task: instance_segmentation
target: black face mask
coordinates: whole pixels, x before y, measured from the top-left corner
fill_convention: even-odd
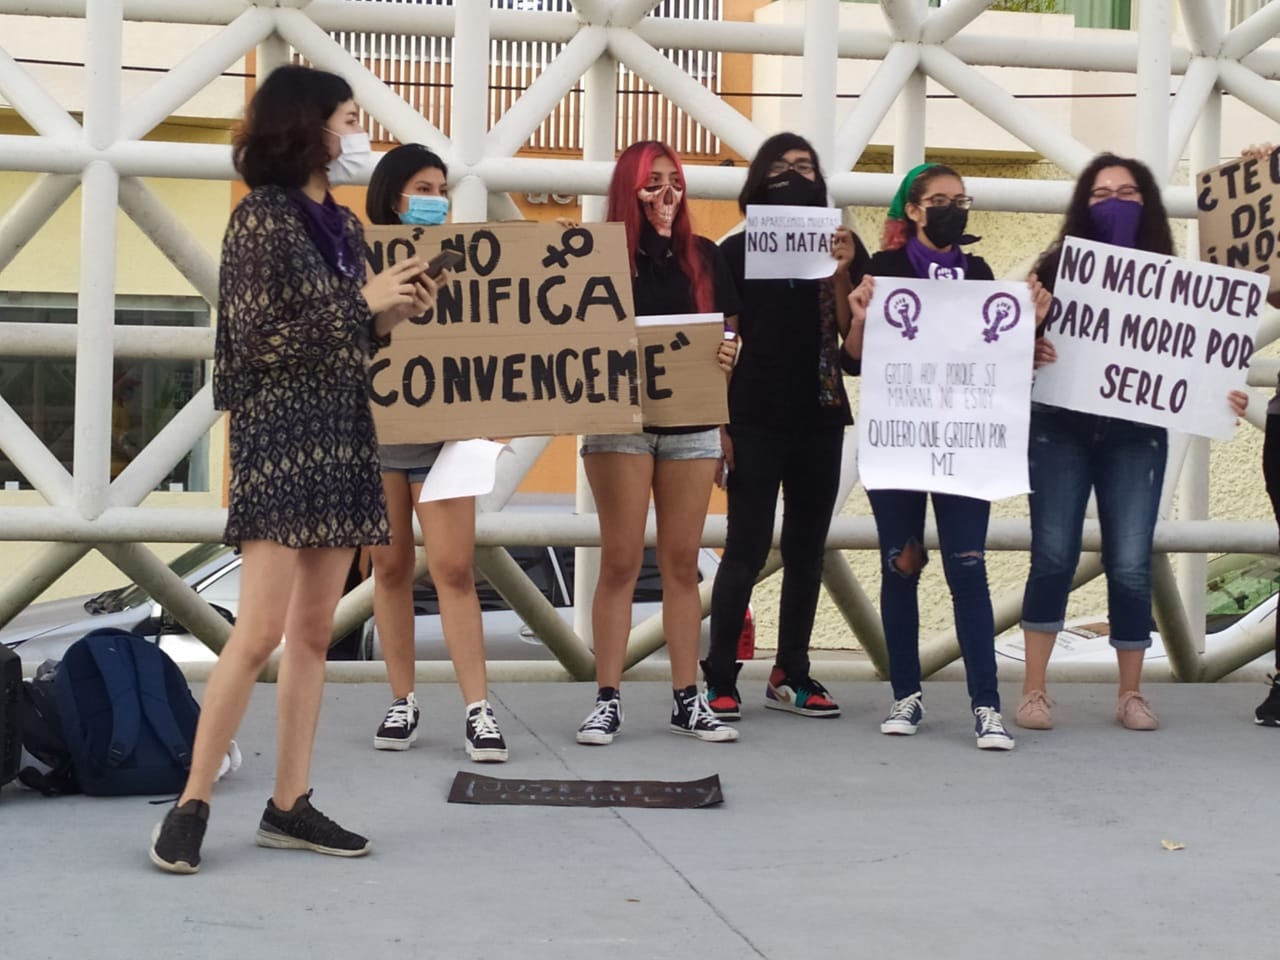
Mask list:
[[[959,241],[964,234],[967,224],[968,211],[951,205],[926,208],[926,223],[923,230],[930,242],[939,249],[945,249]]]
[[[811,206],[826,206],[825,193],[817,183],[808,179],[795,171],[789,171],[779,176],[772,177],[765,181],[765,186],[763,202],[770,205]]]

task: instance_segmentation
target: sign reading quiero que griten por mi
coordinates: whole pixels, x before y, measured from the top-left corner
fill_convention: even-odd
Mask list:
[[[1037,402],[1155,425],[1214,438],[1230,438],[1236,421],[1226,398],[1231,389],[1243,389],[1267,288],[1265,275],[1068,237],[1063,247],[1054,298],[1043,333],[1057,351],[1057,361],[1038,369],[1032,397]]]

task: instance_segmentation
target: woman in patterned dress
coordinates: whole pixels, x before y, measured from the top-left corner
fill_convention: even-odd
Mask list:
[[[360,222],[329,195],[330,174],[349,176],[368,161],[369,148],[348,83],[333,74],[289,65],[274,71],[255,94],[234,147],[234,165],[252,191],[233,211],[223,243],[214,375],[215,406],[230,411],[231,478],[226,542],[240,545],[243,558],[239,619],[208,683],[187,786],[153,836],[150,858],[157,867],[177,874],[197,871],[214,776],[246,709],[258,674],[286,635],[279,671],[276,783],[257,832],[258,845],[353,857],[369,852],[368,840],[335,824],[309,804],[310,765],[335,607],[356,546],[387,542],[388,533],[374,430],[367,395],[367,360],[373,346],[398,322],[432,307],[435,285],[421,274],[425,264],[412,259],[366,279]]]

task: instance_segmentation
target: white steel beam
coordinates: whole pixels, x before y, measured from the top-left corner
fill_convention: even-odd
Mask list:
[[[258,7],[249,7],[234,21],[188,54],[157,82],[124,108],[120,134],[122,139],[139,139],[161,124],[180,107],[216,79],[257,45],[274,33],[274,16],[268,11]]]
[[[952,0],[944,6],[930,13],[925,21],[920,41],[927,44],[941,44],[952,38],[971,23],[991,6],[992,0]]]
[[[1093,152],[1053,124],[1017,102],[1011,94],[942,48],[925,46],[921,50],[921,66],[930,76],[1009,132],[1073,175],[1079,172],[1091,159]]]
[[[44,90],[43,86],[21,67],[4,49],[0,49],[0,95],[41,137],[58,138],[78,138],[83,130],[58,102]]]
[[[304,13],[297,10],[280,9],[275,12],[277,29],[281,36],[316,67],[342,76],[351,86],[359,105],[377,120],[401,142],[421,142],[448,159],[452,153],[450,141],[415,109],[397,95],[362,64],[358,62]],[[482,64],[487,70],[488,52],[486,48]],[[455,114],[454,123],[461,122]],[[455,70],[458,64],[455,50]]]
[[[830,171],[844,171],[852,167],[863,153],[877,129],[893,107],[899,93],[906,86],[919,64],[919,45],[895,42],[863,88],[854,107],[845,118],[835,135],[831,159],[826,163]]]
[[[218,295],[218,266],[183,223],[174,216],[144,182],[136,178],[123,178],[119,186],[119,202],[122,209],[207,302],[216,306]]]
[[[222,414],[213,407],[211,384],[206,383],[196,395],[178,411],[130,462],[110,486],[108,497],[110,507],[131,507],[139,505],[212,428],[220,421]]]
[[[660,0],[612,0],[609,21],[610,25],[616,27],[631,27],[644,19],[658,4]]]
[[[1165,173],[1169,166],[1168,147],[1170,123],[1170,56],[1172,21],[1170,0],[1148,0],[1142,6],[1139,24],[1139,58],[1137,63],[1135,110],[1137,117],[1136,155],[1148,165],[1160,184],[1168,180]]]
[[[805,136],[814,146],[819,157],[830,157],[834,151],[837,83],[837,47],[840,5],[808,2],[805,7],[805,51],[802,62],[801,127]]]
[[[140,586],[171,615],[194,635],[216,652],[222,649],[230,635],[231,625],[222,617],[167,565],[141,543],[98,544],[98,550],[131,580]]]
[[[124,20],[209,25],[226,25],[242,13],[248,0],[205,0],[176,3],[172,0],[125,0],[121,7]],[[0,14],[29,15],[66,18],[85,18],[87,10],[100,0],[0,0]]]
[[[1224,36],[1222,18],[1223,4],[1206,3],[1202,0],[1179,0],[1180,9],[1193,52],[1199,56],[1215,58],[1220,54]]]
[[[135,325],[115,326],[114,335],[114,353],[117,358],[204,360],[213,358],[214,332],[208,327],[154,327]],[[0,357],[72,357],[76,356],[77,330],[74,324],[48,323],[2,323],[0,327]]]
[[[555,59],[545,67],[534,81],[488,132],[483,153],[489,157],[514,155],[605,51],[608,43],[608,33],[605,28],[592,26],[583,28]]]
[[[760,130],[706,87],[688,75],[671,61],[630,31],[612,28],[609,32],[609,49],[612,54],[657,89],[694,119],[716,135],[732,149],[744,157],[753,157],[764,137]]]
[[[1275,39],[1280,33],[1280,5],[1273,3],[1267,3],[1230,31],[1223,39],[1220,56],[1227,60],[1238,61],[1254,51],[1263,44]]]
[[[9,578],[0,585],[0,627],[5,625],[28,605],[35,600],[93,548],[88,544],[50,542],[41,547],[23,566],[13,570]]]
[[[1219,82],[1226,91],[1271,120],[1280,123],[1280,86],[1274,81],[1264,80],[1251,70],[1232,60],[1223,59],[1219,61]],[[1280,13],[1280,4],[1272,8]]]
[[[56,507],[69,507],[72,502],[72,478],[44,443],[4,399],[0,396],[0,449],[15,467],[48,502]],[[29,539],[51,539],[40,535]]]
[[[0,271],[4,270],[25,246],[75,191],[79,185],[79,177],[65,174],[46,174],[38,177],[8,209],[0,220]]]
[[[927,12],[926,0],[880,0],[882,11],[893,38],[898,41],[921,42],[925,16]]]
[[[1166,183],[1176,170],[1209,99],[1217,95],[1218,61],[1205,57],[1198,57],[1193,62],[1179,86],[1169,111],[1166,162],[1167,175],[1163,179]]]

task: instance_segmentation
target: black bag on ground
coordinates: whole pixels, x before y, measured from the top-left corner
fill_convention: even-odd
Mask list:
[[[0,644],[0,787],[16,778],[21,762],[22,738],[22,714],[21,710],[22,670],[19,655]]]
[[[23,717],[22,746],[27,754],[41,766],[29,765],[20,769],[19,778],[24,785],[47,796],[56,796],[80,793],[80,787],[76,779],[70,752],[63,737],[61,723],[57,707],[55,690],[56,664],[46,664],[38,671],[35,678],[22,684],[22,711]]]

